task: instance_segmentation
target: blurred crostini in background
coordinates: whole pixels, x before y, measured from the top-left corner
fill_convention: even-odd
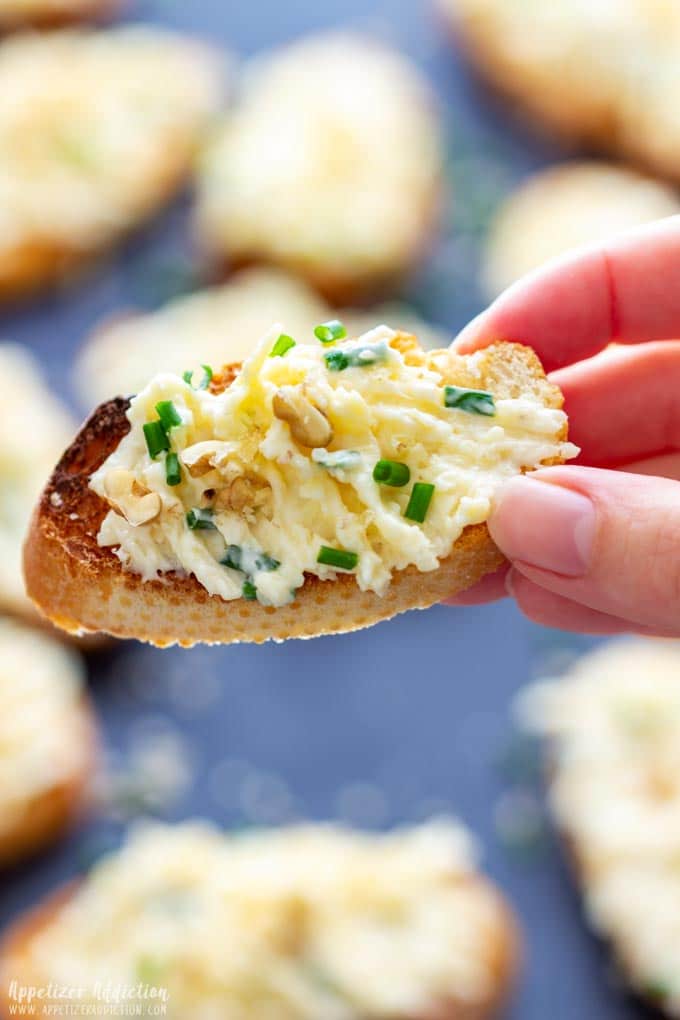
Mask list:
[[[143,983],[165,990],[169,1020],[217,1017],[233,1020],[309,1020],[473,1018],[489,1019],[508,998],[519,970],[519,936],[512,912],[495,888],[477,870],[469,834],[457,823],[444,819],[383,834],[371,834],[329,825],[301,825],[229,836],[205,822],[192,822],[174,826],[145,825],[134,830],[122,849],[102,859],[81,883],[48,899],[9,931],[0,950],[0,1013],[11,1015],[11,979],[20,985],[51,988],[59,983],[84,989],[81,1003],[96,1001],[95,982],[113,979],[124,987]]]
[[[46,633],[0,618],[0,869],[13,865],[47,846],[64,833],[82,814],[87,803],[97,757],[97,725],[85,691],[85,670],[80,655]]]
[[[65,279],[75,268],[82,268],[169,202],[188,177],[207,126],[223,102],[226,59],[203,43],[157,27],[134,25],[95,31],[73,29],[44,34],[20,33],[0,44],[0,204],[0,300],[11,299]]]
[[[581,887],[587,918],[597,933],[609,940],[626,980],[638,993],[672,1017],[680,1013],[680,804],[680,645],[673,641],[632,639],[609,642],[575,662],[560,679],[539,683],[521,693],[516,706],[523,725],[546,740],[546,769],[550,808]]]
[[[591,160],[568,162],[551,166],[532,175],[504,200],[492,221],[484,257],[483,278],[487,294],[491,300],[516,280],[553,258],[581,246],[598,242],[618,233],[680,212],[680,197],[669,185],[621,165]]]
[[[199,245],[216,264],[232,266],[264,261],[298,272],[334,304],[349,304],[388,290],[425,255],[437,229],[442,181],[442,145],[435,100],[427,82],[405,56],[366,37],[338,32],[305,37],[280,50],[258,56],[243,71],[235,104],[217,127],[201,161],[197,184],[196,232]]]

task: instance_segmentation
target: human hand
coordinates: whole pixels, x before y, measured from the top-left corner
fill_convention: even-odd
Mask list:
[[[548,468],[509,481],[497,496],[489,523],[490,533],[510,564],[451,602],[455,604],[472,604],[512,595],[528,618],[548,626],[594,634],[638,633],[680,637],[680,340],[668,339],[680,335],[680,217],[675,217],[558,260],[518,282],[466,328],[454,344],[464,354],[500,339],[515,340],[533,347],[564,393],[570,421],[570,438],[583,451],[573,465]],[[596,356],[611,342],[628,345]]]

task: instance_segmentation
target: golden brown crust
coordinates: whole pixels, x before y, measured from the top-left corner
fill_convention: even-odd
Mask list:
[[[118,397],[97,409],[57,465],[37,507],[24,548],[24,569],[27,591],[39,609],[58,626],[70,632],[103,631],[122,638],[134,638],[158,645],[280,640],[346,632],[366,627],[410,609],[426,608],[471,586],[503,562],[502,555],[493,543],[485,524],[467,527],[437,570],[424,573],[413,567],[395,573],[387,593],[382,597],[360,590],[353,576],[345,575],[329,582],[310,575],[293,603],[276,609],[240,599],[228,602],[209,594],[193,576],[165,575],[164,580],[146,581],[123,569],[112,549],[99,547],[96,538],[109,506],[89,488],[89,477],[113,451],[130,428],[126,413],[130,401]],[[517,344],[497,344],[479,356],[484,383],[499,396],[516,396],[529,392],[537,393],[547,406],[562,407],[562,393],[547,380],[535,353]],[[429,353],[447,379],[479,384],[479,377],[469,375],[465,360],[447,351]]]
[[[0,869],[4,869],[40,851],[63,835],[84,811],[98,754],[97,743],[97,729],[92,708],[85,696],[76,710],[79,714],[77,725],[79,732],[79,746],[83,748],[82,764],[76,773],[36,796],[27,803],[25,811],[18,818],[15,827],[0,833]]]
[[[52,29],[66,27],[84,22],[105,22],[112,18],[127,6],[127,0],[80,0],[71,4],[70,9],[56,10],[48,4],[41,6],[36,4],[34,10],[25,12],[0,10],[0,32],[12,31],[29,28],[40,29]]]
[[[497,928],[494,939],[490,940],[487,947],[489,960],[495,980],[493,991],[487,1000],[473,1003],[452,999],[436,1004],[423,1015],[411,1018],[401,1017],[393,1020],[491,1020],[512,993],[521,961],[521,940],[518,927],[512,911],[500,893],[484,878],[476,877],[472,880],[494,899],[497,910]],[[71,883],[22,916],[10,926],[0,941],[0,1020],[10,1020],[9,984],[11,979],[28,986],[39,984],[42,976],[35,974],[31,961],[32,941],[54,921],[76,891],[77,884]],[[35,1010],[41,1009],[48,1000],[42,1000]]]

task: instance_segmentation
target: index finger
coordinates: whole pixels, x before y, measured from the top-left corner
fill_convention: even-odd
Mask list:
[[[680,337],[680,216],[675,216],[618,236],[609,241],[571,253],[551,262],[517,282],[462,331],[453,346],[461,353],[468,353],[500,339],[517,341],[533,347],[549,371],[592,356],[613,341],[626,344]]]

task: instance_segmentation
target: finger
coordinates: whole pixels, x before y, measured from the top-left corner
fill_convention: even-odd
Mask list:
[[[534,348],[548,371],[592,356],[611,342],[630,343],[669,339],[680,334],[680,218],[672,217],[621,235],[600,245],[578,250],[551,262],[514,284],[462,332],[455,343],[457,351],[467,353],[500,339],[520,341]]]
[[[633,624],[629,621],[589,608],[555,593],[548,591],[522,575],[519,571],[513,570],[508,573],[507,581],[508,591],[514,596],[520,609],[528,619],[543,626],[582,634],[601,635],[613,635],[632,632],[662,637],[675,636],[668,632]]]
[[[628,461],[680,448],[680,405],[677,395],[680,390],[680,340],[612,349],[590,359],[553,373],[551,377],[562,389],[570,422],[570,439],[581,448],[580,463],[602,466],[617,466]]]
[[[493,539],[519,572],[549,591],[597,611],[662,631],[680,633],[680,484],[670,480],[581,467],[555,467],[511,479],[500,491],[488,525]]]
[[[508,593],[506,589],[505,580],[509,567],[507,563],[494,573],[488,575],[472,587],[445,600],[445,604],[455,606],[463,606],[476,605],[499,600],[508,597]]]

